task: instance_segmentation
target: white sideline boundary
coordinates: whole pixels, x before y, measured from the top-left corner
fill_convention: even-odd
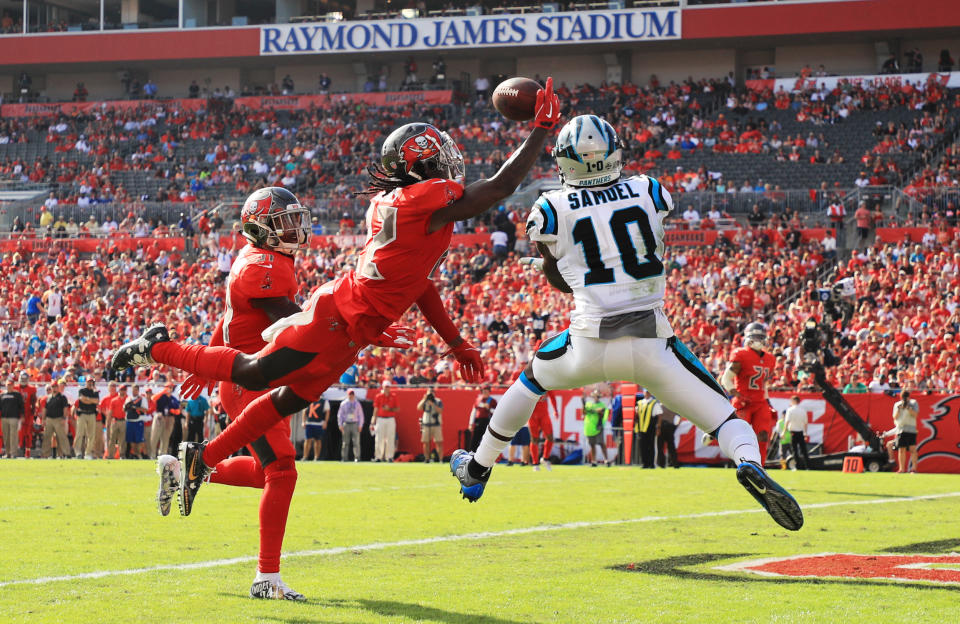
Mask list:
[[[629,519],[594,521],[582,521],[551,525],[543,525],[496,531],[452,535],[388,542],[381,542],[321,549],[290,552],[282,555],[282,559],[336,555],[354,552],[364,552],[382,550],[390,548],[475,540],[567,530],[663,521],[670,521],[765,513],[762,508],[717,511],[669,516],[648,516]],[[115,570],[103,570],[77,574],[0,581],[0,588],[21,585],[41,585],[58,582],[103,578],[114,576],[129,576],[161,571],[184,571],[220,567],[258,561],[255,555],[180,564],[167,564],[138,568]],[[960,492],[945,493],[915,496],[864,500],[827,502],[804,505],[804,510],[851,506],[897,503],[960,497]]]

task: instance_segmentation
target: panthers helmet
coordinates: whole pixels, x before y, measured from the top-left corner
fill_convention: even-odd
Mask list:
[[[595,115],[580,115],[570,120],[559,132],[553,154],[556,161],[561,184],[584,187],[610,184],[619,178],[623,167],[621,143],[613,127],[606,121]]]
[[[464,174],[464,162],[462,154],[456,144],[447,133],[428,123],[411,123],[399,127],[386,138],[381,149],[381,163],[385,171],[392,176],[403,179],[409,177],[419,181],[434,178],[460,179]]]
[[[766,348],[767,342],[767,335],[766,328],[760,323],[754,322],[747,325],[744,329],[744,342],[745,346],[760,349]]]
[[[254,191],[246,200],[241,210],[242,235],[255,246],[266,249],[289,253],[307,246],[311,235],[310,213],[289,190],[281,187],[266,187]]]

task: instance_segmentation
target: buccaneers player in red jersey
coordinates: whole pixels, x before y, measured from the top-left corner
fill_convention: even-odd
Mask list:
[[[552,470],[550,460],[553,443],[553,426],[548,412],[547,401],[539,401],[536,406],[528,422],[531,436],[531,442],[529,446],[535,471],[539,470],[541,465],[547,470]],[[538,447],[538,440],[542,435],[543,439],[542,459]]]
[[[759,323],[749,323],[744,330],[744,340],[745,346],[735,350],[720,382],[732,397],[732,403],[741,418],[750,423],[757,436],[762,460],[766,460],[769,435],[777,419],[776,413],[768,402],[767,382],[771,379],[776,359],[765,350],[766,344],[766,329]]]
[[[381,149],[381,164],[370,168],[372,199],[368,218],[369,234],[357,269],[314,291],[303,311],[278,321],[263,333],[269,343],[254,356],[226,346],[183,345],[171,341],[164,325],[152,325],[140,338],[116,350],[111,366],[120,371],[131,365],[168,364],[204,378],[233,382],[249,390],[273,389],[253,400],[220,436],[208,443],[183,443],[180,450],[182,470],[179,492],[183,508],[188,514],[197,491],[214,467],[243,445],[251,443],[285,417],[307,407],[354,362],[358,352],[376,339],[415,302],[460,362],[462,377],[475,384],[483,377],[483,364],[477,349],[463,339],[445,311],[439,294],[429,275],[446,254],[455,221],[476,217],[513,193],[543,150],[544,141],[561,116],[550,78],[538,93],[533,131],[493,177],[476,181],[465,188],[457,181],[463,174],[463,158],[450,136],[427,123],[402,125],[387,137]]]
[[[242,232],[249,242],[241,251],[231,267],[226,286],[225,310],[209,344],[229,346],[248,354],[256,353],[266,345],[260,333],[277,320],[298,312],[300,308],[294,301],[298,288],[292,253],[308,245],[310,233],[308,212],[291,192],[283,188],[270,187],[257,190],[248,197],[241,211]],[[282,543],[290,504],[296,483],[295,449],[291,441],[288,420],[280,420],[249,446],[250,456],[233,457],[217,463],[209,479],[213,483],[263,489],[259,507],[260,543],[257,574],[250,591],[251,596],[259,598],[275,597],[292,600],[306,600],[303,595],[290,589],[280,578],[279,569]],[[172,499],[180,481],[180,467],[177,458],[162,454],[158,459],[160,487],[157,497],[159,511],[163,516],[169,513]],[[221,382],[218,389],[221,403],[229,419],[237,419],[245,406],[266,392],[249,391],[228,382]],[[196,398],[205,387],[212,388],[213,382],[192,375],[182,386],[183,399]],[[186,516],[190,511],[181,506],[181,513]]]

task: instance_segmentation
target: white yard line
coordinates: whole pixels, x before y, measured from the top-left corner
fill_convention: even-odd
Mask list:
[[[327,556],[355,552],[382,550],[390,548],[426,545],[451,542],[482,540],[492,538],[567,530],[663,521],[672,521],[760,513],[766,513],[760,508],[706,512],[669,516],[648,516],[630,519],[572,522],[553,525],[542,525],[522,528],[404,540],[291,552],[283,555],[284,559],[300,557]],[[39,585],[57,582],[101,578],[115,576],[128,576],[168,570],[177,571],[203,569],[258,561],[254,555],[180,564],[163,564],[149,567],[115,570],[103,570],[72,575],[54,576],[12,580],[0,582],[0,588],[17,585]],[[909,502],[956,497],[960,496],[960,492],[905,497],[817,503],[802,506],[805,510],[835,507]]]

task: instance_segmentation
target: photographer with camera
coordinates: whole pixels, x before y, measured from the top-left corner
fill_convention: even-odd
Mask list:
[[[443,403],[436,395],[434,387],[430,387],[417,405],[417,409],[423,411],[420,419],[424,460],[428,464],[431,460],[430,447],[433,440],[438,457],[438,461],[443,462],[442,412],[443,408]]]

